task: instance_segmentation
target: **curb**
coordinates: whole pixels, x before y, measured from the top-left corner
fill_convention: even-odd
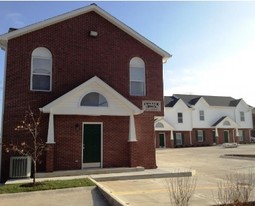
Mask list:
[[[111,206],[126,206],[126,203],[125,203],[121,200],[112,194],[112,192],[107,189],[99,183],[95,181],[95,180],[90,177],[87,177],[93,182],[94,182],[101,193],[106,199]]]

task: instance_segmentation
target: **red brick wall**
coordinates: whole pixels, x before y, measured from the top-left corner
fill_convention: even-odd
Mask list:
[[[24,112],[30,105],[33,110],[40,108],[96,75],[136,105],[141,108],[142,104],[142,100],[157,100],[162,102],[162,109],[163,106],[162,57],[157,54],[98,15],[94,11],[86,14],[64,21],[10,40],[9,39],[7,53],[8,52],[6,78],[5,103],[3,134],[3,142],[7,144],[13,139],[17,138],[13,131],[14,125],[22,119]],[[30,91],[31,54],[36,47],[46,47],[51,51],[53,58],[52,92],[40,92]],[[143,123],[147,116],[145,115],[135,119],[142,128],[137,129],[139,140],[143,146],[138,146],[139,150],[139,164],[146,164],[146,167],[155,167],[155,158],[152,157],[147,160],[148,153],[154,152],[153,133],[153,115],[163,115],[163,109],[162,112],[149,113],[149,120]],[[129,61],[136,55],[144,60],[146,69],[146,89],[147,93],[145,97],[133,97],[129,95]],[[48,125],[48,115],[44,115],[45,117],[42,124],[41,136],[46,140]],[[3,154],[4,165],[2,166],[3,170],[8,170],[8,157]],[[98,31],[98,37],[93,38],[88,35],[90,30]],[[110,164],[107,159],[106,164],[108,166],[120,164],[114,161]],[[80,142],[76,142],[72,147],[76,147]]]
[[[103,149],[103,167],[129,167],[129,150],[128,145],[129,123],[129,117],[119,117],[101,116],[97,117],[85,116],[71,116],[59,115],[54,117],[55,123],[55,142],[56,140],[55,149],[54,170],[81,169],[82,159],[82,154],[83,122],[98,122],[102,123],[103,127],[103,137],[102,141]],[[78,124],[79,128],[77,130],[75,125]]]
[[[166,147],[168,148],[173,147],[195,146],[206,146],[213,145],[213,130],[216,130],[214,129],[208,129],[200,128],[196,128],[191,131],[192,139],[192,143],[190,143],[190,132],[188,131],[174,131],[174,134],[178,132],[182,133],[183,137],[183,144],[180,146],[179,146],[172,144],[172,145],[167,141]],[[230,128],[226,129],[218,129],[218,137],[216,137],[216,144],[221,144],[225,143],[224,138],[224,130],[228,130],[229,132],[229,142],[236,142],[241,144],[245,144],[250,142],[250,136],[249,138],[250,130],[248,129],[242,129],[244,132],[244,141],[240,142],[239,143],[239,138],[240,137],[236,136],[236,130],[233,128]],[[198,142],[196,139],[196,130],[203,130],[205,133],[205,141],[201,142]],[[156,131],[158,132],[155,132],[156,143],[156,147],[159,148],[159,133],[164,133],[162,132]],[[166,136],[168,140],[168,135],[170,135],[170,132],[164,132],[165,134],[165,138]],[[234,134],[233,132],[234,129]]]

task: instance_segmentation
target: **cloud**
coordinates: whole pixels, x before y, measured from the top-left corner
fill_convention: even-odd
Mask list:
[[[164,74],[164,87],[165,95],[171,95],[175,93],[193,94],[210,95],[227,96],[231,96],[235,98],[243,98],[247,103],[255,106],[254,83],[253,84],[255,65],[254,55],[255,47],[255,40],[239,50],[234,52],[231,56],[226,57],[220,61],[212,62],[208,62],[208,65],[203,65],[193,66],[186,68],[165,69]]]

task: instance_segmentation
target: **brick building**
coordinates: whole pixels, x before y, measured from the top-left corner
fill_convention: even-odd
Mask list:
[[[40,129],[40,137],[47,143],[48,149],[43,156],[39,171],[50,172],[60,170],[74,170],[92,167],[129,167],[142,166],[146,168],[156,168],[154,137],[154,116],[164,116],[163,93],[162,64],[172,56],[97,6],[91,5],[17,30],[7,33],[0,36],[0,46],[5,50],[6,56],[3,127],[2,140],[4,145],[13,142],[29,141],[29,137],[23,136],[13,129],[23,118],[25,112],[29,105],[33,111],[42,110],[42,119]],[[10,154],[2,150],[2,177],[7,178],[9,170]],[[155,109],[150,109],[152,104]]]
[[[248,105],[243,99],[235,99],[231,97],[217,96],[193,95],[174,94],[173,96],[165,96],[165,117],[157,117],[155,121],[155,137],[156,147],[174,147],[205,146],[225,143],[229,142],[246,143],[250,143],[251,131],[253,127],[252,112],[252,107]]]

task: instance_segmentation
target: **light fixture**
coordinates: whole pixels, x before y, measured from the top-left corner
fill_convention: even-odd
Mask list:
[[[91,37],[97,37],[98,36],[98,32],[96,31],[90,31],[89,34]]]

